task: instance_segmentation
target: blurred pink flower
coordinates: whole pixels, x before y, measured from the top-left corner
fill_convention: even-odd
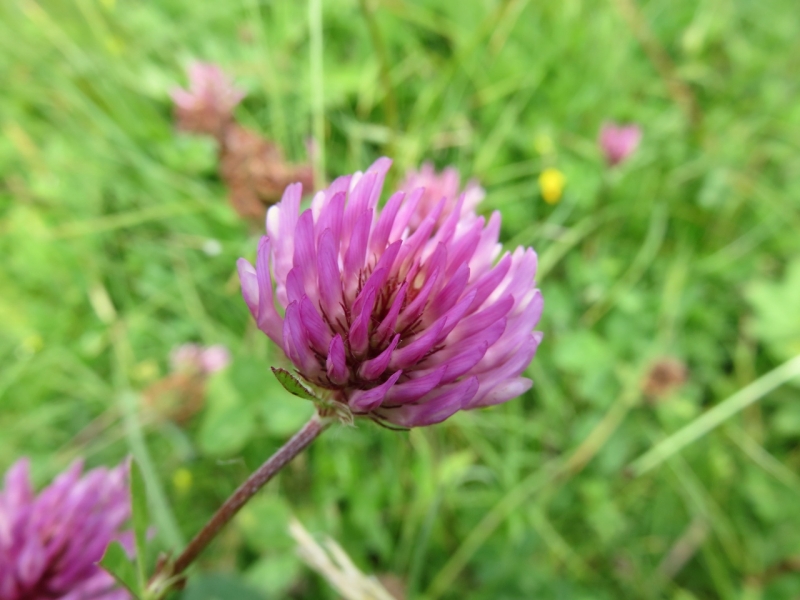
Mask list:
[[[221,345],[213,345],[205,348],[197,344],[188,343],[175,348],[170,355],[173,370],[181,372],[200,373],[210,375],[227,367],[231,360],[230,353],[226,347]]]
[[[535,354],[542,335],[534,330],[542,310],[542,298],[534,283],[537,260],[534,250],[521,247],[499,258],[500,213],[494,212],[488,221],[465,209],[466,193],[454,199],[444,194],[432,204],[425,200],[423,188],[394,193],[380,210],[377,205],[390,161],[382,157],[364,173],[341,177],[315,196],[309,209],[299,213],[302,185],[289,185],[280,203],[268,210],[267,235],[260,240],[255,267],[242,258],[238,264],[243,296],[260,329],[281,347],[304,379],[327,392],[328,398],[347,406],[352,413],[410,428],[440,422],[458,411],[505,402],[528,390],[532,381],[521,376]]]
[[[189,89],[174,88],[170,93],[175,105],[176,115],[179,127],[187,131],[209,134],[220,137],[226,126],[233,118],[233,110],[245,95],[244,91],[234,86],[218,66],[208,63],[196,62],[189,66]]]
[[[605,156],[607,162],[610,166],[614,166],[626,160],[637,148],[642,138],[642,132],[640,127],[635,124],[624,126],[609,122],[604,124],[601,129],[599,137],[599,144]]]
[[[0,492],[0,600],[128,600],[129,594],[116,586],[114,579],[96,565],[110,542],[121,538],[120,529],[130,516],[126,465],[111,470],[100,468],[90,471],[81,477],[82,463],[77,462],[56,478],[52,484],[36,495],[31,488],[28,459],[21,459],[6,472],[4,488]]]
[[[424,163],[418,171],[409,170],[398,190],[409,193],[421,187],[425,190],[408,224],[412,231],[418,227],[427,215],[435,209],[440,200],[445,199],[445,205],[437,225],[441,225],[445,218],[451,214],[462,193],[464,197],[461,207],[461,214],[467,214],[474,211],[477,206],[485,196],[485,190],[474,180],[469,181],[461,192],[460,187],[460,176],[458,170],[453,167],[445,168],[441,173],[437,173],[431,163]]]

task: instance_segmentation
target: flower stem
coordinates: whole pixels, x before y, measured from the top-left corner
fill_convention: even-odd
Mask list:
[[[216,536],[219,532],[258,491],[268,482],[287,464],[321,434],[329,425],[330,421],[316,414],[287,442],[264,463],[229,497],[208,522],[189,543],[171,567],[171,576],[179,576],[191,564]]]

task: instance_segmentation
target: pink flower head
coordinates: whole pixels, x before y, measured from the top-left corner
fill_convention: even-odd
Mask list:
[[[124,465],[111,470],[100,468],[90,471],[81,477],[82,463],[76,462],[36,496],[33,492],[29,476],[29,462],[23,459],[15,463],[6,474],[4,487],[0,493],[0,599],[5,600],[128,600],[129,594],[116,586],[114,579],[96,565],[111,541],[120,539],[120,529],[130,516],[130,505],[127,483],[127,469]]]
[[[626,160],[636,149],[641,141],[642,133],[641,128],[637,125],[630,125],[624,126],[613,123],[604,123],[601,129],[599,137],[599,144],[605,156],[607,162],[610,166],[614,166]]]
[[[234,109],[245,95],[244,91],[236,88],[218,66],[209,63],[195,62],[189,68],[189,90],[176,88],[170,93],[175,105],[178,123],[181,128],[189,131],[214,135],[221,135],[221,131],[232,119]]]
[[[452,213],[463,192],[464,198],[461,207],[461,214],[467,214],[474,211],[477,206],[485,196],[485,190],[474,180],[469,181],[461,193],[460,188],[460,176],[458,170],[452,167],[445,168],[441,173],[437,173],[431,163],[424,163],[419,171],[409,170],[399,190],[409,193],[421,187],[425,190],[414,213],[409,221],[409,227],[413,230],[417,228],[428,214],[435,209],[440,200],[445,199],[445,205],[437,225],[441,225],[445,218]]]
[[[356,414],[408,428],[441,422],[455,412],[504,402],[528,390],[532,382],[520,376],[533,357],[542,335],[534,330],[542,310],[542,298],[534,283],[537,260],[534,250],[520,247],[499,257],[500,213],[494,212],[488,220],[464,209],[465,193],[452,202],[444,196],[431,208],[423,202],[424,188],[394,193],[380,210],[377,204],[391,160],[382,157],[365,172],[338,178],[327,189],[316,194],[309,209],[300,213],[301,185],[289,185],[280,203],[268,209],[267,235],[260,240],[255,267],[242,258],[238,264],[243,296],[260,329],[285,351],[299,375]]]
[[[205,347],[192,343],[188,343],[175,348],[172,352],[170,357],[173,370],[182,372],[199,373],[210,375],[227,367],[231,360],[230,353],[226,347],[221,345],[214,345]]]

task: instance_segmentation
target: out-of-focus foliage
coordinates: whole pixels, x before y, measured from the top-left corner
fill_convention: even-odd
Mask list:
[[[363,169],[383,152],[395,158],[394,177],[425,160],[455,165],[487,187],[483,210],[500,209],[507,244],[533,244],[539,253],[545,340],[529,372],[536,384],[526,396],[495,409],[460,415],[438,427],[398,434],[367,423],[328,432],[249,505],[202,559],[202,576],[184,594],[191,599],[214,597],[327,598],[333,593],[295,558],[286,528],[289,515],[339,541],[364,572],[399,575],[409,598],[788,598],[800,595],[799,420],[798,387],[781,387],[642,478],[630,478],[624,467],[666,435],[800,351],[800,111],[798,79],[800,24],[791,1],[640,0],[640,20],[627,18],[632,2],[464,2],[385,0],[372,2],[376,37],[356,0],[325,0],[323,19],[327,174]],[[0,253],[0,472],[22,453],[32,456],[36,478],[42,483],[79,453],[102,464],[142,450],[139,423],[165,502],[155,502],[156,544],[168,549],[180,537],[163,525],[176,522],[183,537],[191,535],[231,491],[310,415],[310,404],[285,392],[268,368],[286,364],[251,321],[234,277],[237,256],[253,258],[259,233],[238,220],[216,175],[214,143],[175,132],[168,93],[192,58],[218,62],[248,93],[236,117],[280,143],[290,160],[304,160],[312,113],[308,12],[306,3],[86,0],[67,2],[25,0],[0,7]],[[232,350],[233,364],[207,381],[204,408],[181,424],[152,407],[128,405],[126,391],[143,391],[167,374],[169,350],[187,341],[224,344]],[[640,124],[645,135],[637,152],[617,169],[608,172],[596,142],[598,127],[607,119]],[[688,366],[688,382],[664,398],[645,398],[639,387],[649,368],[662,357],[675,357]],[[698,107],[692,118],[636,37],[667,53]],[[540,197],[539,174],[557,168],[567,180],[559,203],[550,206]]]
[[[761,278],[754,280],[747,290],[747,296],[755,312],[754,332],[764,343],[777,359],[786,360],[800,353],[800,258],[795,258],[787,265],[783,278],[777,281]]]

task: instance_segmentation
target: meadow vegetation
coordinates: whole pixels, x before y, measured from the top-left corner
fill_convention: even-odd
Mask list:
[[[800,362],[800,82],[800,21],[788,0],[422,1],[326,0],[316,16],[304,2],[261,1],[21,0],[0,5],[0,253],[0,473],[22,455],[31,456],[36,481],[42,484],[80,455],[91,465],[112,464],[133,453],[146,471],[158,549],[176,548],[194,533],[231,491],[310,416],[313,406],[284,392],[268,369],[286,360],[256,327],[239,293],[236,258],[254,258],[261,227],[242,221],[229,205],[217,172],[214,142],[175,131],[169,89],[185,83],[185,68],[193,59],[217,62],[247,93],[236,118],[279,143],[292,161],[307,160],[306,139],[321,129],[327,177],[365,168],[381,154],[394,159],[390,180],[425,161],[454,166],[488,190],[480,211],[501,210],[506,246],[531,245],[539,252],[539,284],[545,299],[542,346],[527,373],[536,383],[523,397],[491,409],[459,414],[439,426],[395,433],[366,421],[330,430],[259,495],[202,558],[196,581],[184,598],[334,598],[328,584],[301,564],[288,533],[289,516],[338,541],[363,571],[397,579],[410,599],[588,598],[777,599],[800,596]],[[204,402],[180,413],[182,396],[152,389],[168,375],[170,350],[189,341],[228,346],[233,363],[207,381]],[[638,123],[644,136],[637,153],[613,170],[605,165],[596,138],[604,120]],[[669,441],[648,464],[635,460],[745,387],[752,401],[684,446]],[[559,202],[544,202],[537,181],[547,167],[563,172],[566,184]],[[322,41],[322,69],[312,68],[312,47]]]

